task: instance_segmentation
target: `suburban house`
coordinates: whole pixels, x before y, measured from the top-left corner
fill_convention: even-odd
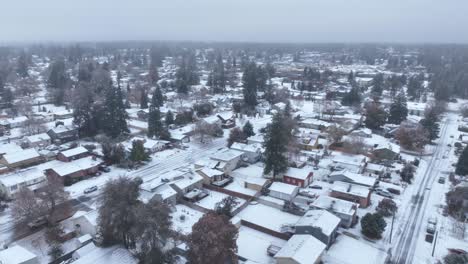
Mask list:
[[[3,264],[40,264],[39,260],[36,255],[23,247],[18,245],[16,245],[0,251],[0,263]]]
[[[51,144],[51,140],[50,136],[46,133],[40,133],[42,134],[38,134],[26,137],[25,142],[24,140],[25,144],[29,147],[36,148],[44,148],[50,145]]]
[[[368,128],[363,128],[355,130],[350,133],[351,136],[356,136],[366,138],[371,138],[372,136],[372,130],[371,130]]]
[[[360,185],[342,182],[335,182],[332,187],[330,194],[331,197],[337,198],[345,200],[356,203],[362,208],[366,208],[370,205],[371,201],[370,196],[371,198],[371,190],[367,187]]]
[[[407,102],[408,114],[410,115],[423,116],[425,112],[427,104],[426,103],[412,102]]]
[[[61,125],[59,125],[54,128],[50,129],[47,133],[50,137],[53,143],[60,143],[60,144],[76,140],[80,137],[79,136],[78,129],[73,127]]]
[[[102,160],[92,157],[86,157],[80,159],[74,160],[70,162],[63,162],[57,166],[55,166],[52,168],[46,169],[46,175],[49,177],[57,177],[63,180],[65,185],[70,185],[87,177],[94,174],[98,171],[98,167],[102,164]]]
[[[264,138],[262,134],[256,134],[258,135],[254,135],[247,138],[247,144],[258,144],[262,145],[264,142]]]
[[[70,161],[86,157],[87,156],[89,156],[89,151],[85,148],[81,146],[74,148],[58,153],[57,157],[57,161],[58,160],[65,162],[70,162]]]
[[[217,170],[209,168],[201,168],[196,170],[196,173],[203,177],[203,183],[208,185],[213,183],[221,181],[226,178],[224,172]]]
[[[295,225],[295,234],[308,234],[313,236],[325,244],[328,248],[332,245],[335,240],[337,236],[337,230],[340,225],[341,219],[333,214],[325,210],[308,210],[299,220]]]
[[[235,182],[238,183],[245,188],[250,189],[256,191],[260,191],[266,187],[270,180],[263,178],[263,166],[256,164],[245,167],[241,167],[231,172],[230,176],[232,176]]]
[[[54,120],[61,120],[71,118],[73,117],[73,111],[71,110],[61,110],[63,111],[58,111],[53,113],[53,116]]]
[[[377,160],[393,160],[397,159],[400,153],[400,146],[397,145],[389,142],[386,144],[379,145],[374,148],[372,152],[373,158]]]
[[[321,241],[310,235],[304,234],[299,235],[293,235],[288,241],[274,257],[277,264],[316,264],[321,263],[322,254],[323,254],[326,248],[326,244],[322,243]]]
[[[16,192],[22,187],[26,187],[33,190],[40,188],[46,181],[46,177],[42,171],[35,167],[17,171],[16,171],[6,175],[0,176],[0,192],[4,193],[8,197],[13,197]]]
[[[31,148],[32,149],[27,149],[15,152],[4,154],[0,160],[0,164],[4,165],[10,169],[23,168],[37,164],[41,163],[43,159],[40,155],[36,150]]]
[[[244,153],[243,152],[231,149],[226,149],[218,152],[210,156],[211,159],[222,163],[224,164],[217,166],[220,168],[227,174],[228,174],[239,166],[239,164]]]
[[[73,263],[76,264],[104,263],[121,264],[137,264],[138,260],[125,248],[123,246],[117,245],[112,246],[103,248],[104,247],[95,247],[94,243],[90,243],[74,252],[73,255],[74,260]]]
[[[299,188],[300,187],[296,186],[279,182],[273,182],[269,188],[269,193],[268,195],[275,198],[286,201],[290,201],[298,194]]]
[[[234,150],[240,151],[244,153],[243,158],[243,160],[247,162],[252,164],[258,162],[261,158],[263,150],[263,149],[262,145],[258,143],[250,144],[246,144],[236,142],[232,144],[230,148]]]
[[[165,203],[169,205],[175,206],[177,201],[177,192],[169,184],[162,182],[156,183],[157,179],[149,182],[143,183],[140,187],[140,195],[139,199],[145,203],[147,203],[152,200],[154,200]]]
[[[307,118],[300,121],[299,124],[301,127],[314,129],[318,130],[322,130],[321,131],[328,128],[331,124],[331,123],[317,119],[309,118]]]
[[[328,177],[328,181],[332,183],[338,181],[355,184],[364,186],[369,187],[374,187],[376,184],[377,179],[373,177],[365,176],[345,170],[340,170],[342,171],[335,171],[331,173]]]
[[[333,153],[335,154],[332,159],[332,163],[330,165],[330,169],[337,170],[347,170],[356,173],[362,173],[365,167],[367,159],[367,157],[363,155],[355,155],[339,154]]]
[[[344,227],[349,228],[357,222],[357,218],[356,213],[358,205],[354,203],[339,199],[324,195],[320,195],[313,203],[309,204],[311,208],[326,210],[333,214],[341,219],[340,225]]]
[[[181,144],[186,143],[190,142],[190,137],[191,136],[180,133],[172,133],[171,131],[171,136],[170,140],[174,143],[179,145],[183,145]]]
[[[201,189],[203,184],[203,177],[197,174],[190,173],[186,173],[183,178],[170,183],[170,185],[177,193],[178,198],[182,197],[189,192],[195,189]]]
[[[15,128],[21,127],[27,122],[28,118],[25,116],[20,116],[18,117],[14,117],[3,119],[0,120],[0,126],[7,130]]]
[[[23,150],[19,145],[12,143],[6,143],[4,144],[0,144],[0,157],[6,154],[19,152]]]
[[[379,164],[373,163],[367,163],[367,165],[365,169],[365,172],[372,174],[381,175],[386,171],[385,166]]]
[[[301,168],[295,168],[289,167],[287,171],[284,173],[283,178],[283,182],[289,184],[296,185],[303,188],[308,186],[312,181],[312,178],[313,174],[312,170],[307,167]]]

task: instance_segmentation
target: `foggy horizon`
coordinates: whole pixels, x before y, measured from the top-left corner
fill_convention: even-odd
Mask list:
[[[421,0],[407,1],[399,0],[386,3],[378,3],[370,0],[332,1],[318,1],[296,0],[288,2],[259,0],[254,2],[245,0],[231,1],[202,0],[188,1],[183,0],[167,1],[156,1],[142,0],[137,3],[120,0],[115,1],[105,0],[96,3],[90,0],[71,3],[67,1],[49,0],[39,2],[22,0],[3,5],[6,12],[0,17],[0,28],[3,34],[0,43],[75,42],[148,41],[236,42],[273,43],[405,43],[412,44],[429,43],[468,44],[468,29],[462,25],[468,25],[468,18],[465,14],[468,9],[468,3],[458,0],[430,3]]]

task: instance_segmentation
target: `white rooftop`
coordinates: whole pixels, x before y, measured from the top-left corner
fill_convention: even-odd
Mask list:
[[[65,157],[70,157],[78,155],[85,153],[89,152],[88,151],[87,149],[81,146],[74,148],[61,152]]]
[[[341,220],[340,218],[325,210],[319,210],[310,210],[306,212],[304,216],[300,218],[296,225],[297,226],[308,226],[317,227],[321,229],[322,233],[328,236],[339,226]]]
[[[369,186],[374,186],[376,182],[376,178],[371,177],[367,176],[364,176],[360,174],[351,172],[346,170],[342,170],[344,171],[335,171],[330,174],[330,178],[331,177],[339,175],[342,175],[347,178],[352,182],[358,184]]]
[[[21,264],[30,262],[34,264],[33,259],[37,258],[36,257],[33,253],[24,248],[20,246],[16,245],[1,251],[0,252],[0,263],[11,264]]]
[[[347,215],[354,215],[354,214],[356,210],[357,204],[347,201],[331,197],[324,195],[320,195],[311,205],[314,207],[330,211]]]
[[[39,133],[41,134],[32,135],[27,137],[27,139],[30,143],[34,143],[39,142],[46,140],[50,140],[51,139],[49,135],[46,133]]]
[[[89,169],[94,167],[98,165],[102,162],[100,159],[94,159],[91,157],[87,157],[79,159],[69,162],[63,162],[59,165],[52,168],[59,176],[64,176],[83,170]]]
[[[269,187],[270,191],[276,191],[274,192],[284,193],[290,195],[294,195],[299,187],[294,185],[278,182],[273,182],[271,186]]]
[[[301,168],[297,168],[289,167],[287,171],[286,171],[284,175],[286,176],[293,177],[293,178],[305,180],[309,175],[312,171],[312,168],[308,167]]]
[[[6,154],[2,157],[10,164],[11,164],[27,160],[40,157],[39,153],[34,149],[27,149],[23,150]]]
[[[293,259],[296,263],[300,264],[304,264],[315,263],[320,257],[326,248],[325,244],[314,237],[310,235],[293,235],[288,241],[284,247],[275,255],[275,258],[286,258]]]

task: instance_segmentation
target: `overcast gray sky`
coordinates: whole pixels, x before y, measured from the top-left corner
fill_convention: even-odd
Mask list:
[[[18,0],[10,1],[4,0],[1,5],[0,20],[0,42],[21,41],[79,41],[122,40],[181,40],[224,41],[280,42],[445,42],[468,43],[468,0],[462,0],[164,0]]]

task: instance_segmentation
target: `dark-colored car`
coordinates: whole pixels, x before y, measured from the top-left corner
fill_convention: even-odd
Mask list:
[[[309,188],[314,189],[323,189],[323,187],[319,185],[312,185],[310,186],[309,187]]]
[[[393,188],[387,188],[387,191],[393,194],[400,195],[401,194],[400,190]]]
[[[107,166],[99,166],[99,168],[98,169],[103,172],[109,172],[112,170]]]

